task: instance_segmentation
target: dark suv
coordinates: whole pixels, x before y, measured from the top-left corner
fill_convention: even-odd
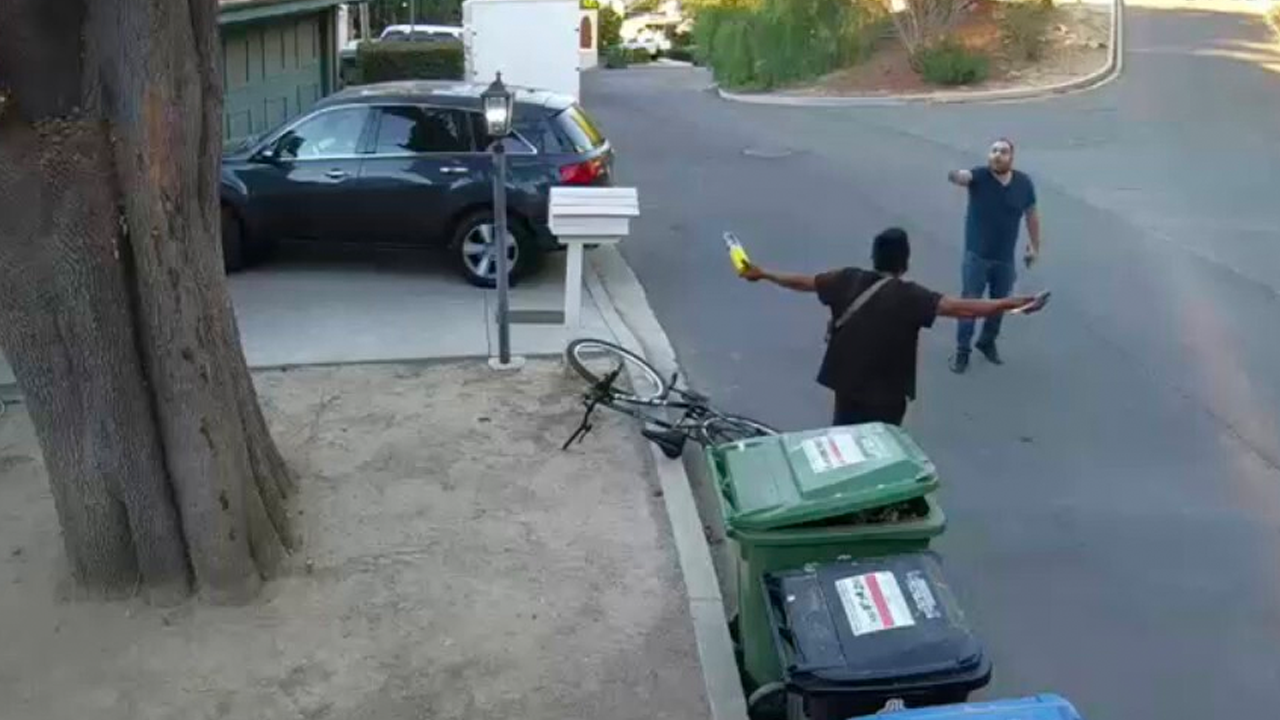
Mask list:
[[[447,246],[467,281],[486,287],[495,283],[490,144],[481,110],[482,86],[459,83],[399,82],[355,87],[325,98],[307,113],[258,138],[250,138],[223,154],[221,179],[222,239],[226,267],[233,271],[265,255],[278,239],[402,246]],[[609,185],[612,168],[612,148],[591,120],[571,98],[538,91],[517,90],[512,135],[504,140],[508,161],[508,199],[513,279],[534,269],[542,253],[559,247],[547,227],[548,190],[555,185]]]

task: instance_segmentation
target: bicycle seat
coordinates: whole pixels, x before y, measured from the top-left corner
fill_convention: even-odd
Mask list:
[[[649,427],[644,427],[642,431],[642,436],[656,444],[666,457],[673,459],[681,456],[686,439],[685,434],[677,430],[667,430]]]

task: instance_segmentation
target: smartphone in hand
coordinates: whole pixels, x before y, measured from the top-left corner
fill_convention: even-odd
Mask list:
[[[1012,314],[1033,314],[1043,309],[1047,304],[1051,295],[1050,290],[1043,290],[1035,295],[1032,301],[1027,304],[1009,311]]]

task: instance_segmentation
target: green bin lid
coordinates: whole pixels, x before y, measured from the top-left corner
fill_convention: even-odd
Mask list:
[[[873,424],[828,428],[746,440],[717,447],[708,452],[712,475],[722,496],[726,522],[732,528],[748,530],[777,529],[820,521],[917,498],[937,489],[938,481],[934,465],[905,431],[895,425]]]

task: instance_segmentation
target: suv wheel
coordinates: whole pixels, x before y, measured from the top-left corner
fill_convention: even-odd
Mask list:
[[[451,249],[460,272],[469,283],[480,287],[495,288],[497,276],[496,231],[493,212],[485,210],[466,216],[455,228]],[[507,258],[509,262],[508,277],[513,284],[535,266],[538,255],[526,233],[518,222],[511,220],[508,224]]]

